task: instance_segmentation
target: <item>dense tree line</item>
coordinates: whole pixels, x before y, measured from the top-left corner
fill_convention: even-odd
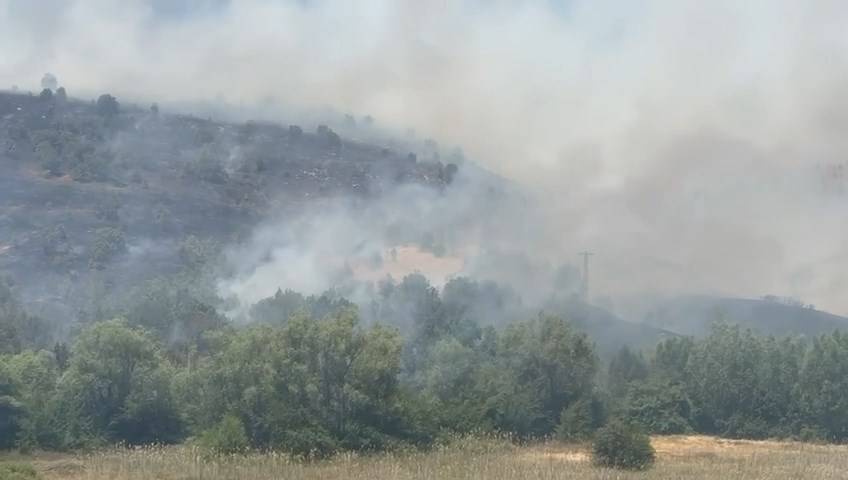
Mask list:
[[[555,436],[573,441],[586,438],[612,418],[623,419],[653,433],[699,432],[734,437],[796,437],[840,442],[848,439],[848,338],[840,332],[810,340],[764,337],[718,322],[704,339],[670,337],[648,353],[624,349],[602,365],[591,340],[561,317],[544,313],[497,328],[482,318],[494,298],[483,293],[492,289],[469,279],[455,279],[440,291],[418,274],[397,282],[386,282],[362,319],[358,307],[334,291],[313,297],[282,290],[250,309],[251,323],[238,327],[219,313],[196,283],[201,276],[157,280],[137,288],[121,308],[104,307],[98,312],[111,320],[88,322],[72,333],[67,345],[38,339],[38,319],[25,313],[15,299],[10,285],[0,283],[0,447],[67,449],[121,443],[132,444],[195,441],[226,451],[254,448],[318,454],[347,449],[378,450],[401,445],[426,445],[449,433],[499,432],[525,438]],[[192,240],[184,245],[187,268],[196,272],[206,246]]]
[[[807,341],[801,339],[764,337],[725,323],[716,323],[705,339],[673,338],[659,343],[649,362],[625,349],[610,363],[609,380],[625,393],[623,399],[614,406],[623,416],[636,420],[651,432],[662,433],[700,432],[730,437],[757,438],[774,437],[778,438],[797,437],[802,439],[841,442],[848,441],[848,410],[843,400],[848,394],[848,379],[844,374],[848,365],[848,337],[838,331]]]

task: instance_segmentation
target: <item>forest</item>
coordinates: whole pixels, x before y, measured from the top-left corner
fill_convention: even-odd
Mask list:
[[[651,434],[700,433],[735,438],[778,438],[838,442],[848,440],[848,376],[848,336],[839,332],[808,338],[762,336],[718,320],[705,338],[669,336],[652,349],[623,348],[609,359],[600,359],[592,340],[562,317],[543,312],[502,326],[482,325],[472,312],[471,293],[481,285],[468,278],[455,278],[440,291],[419,274],[383,283],[373,309],[380,314],[364,323],[356,305],[332,291],[314,297],[283,290],[251,307],[251,323],[236,325],[192,292],[198,278],[186,272],[183,277],[157,280],[129,296],[125,304],[98,320],[80,326],[66,342],[51,343],[43,337],[41,320],[25,312],[16,298],[12,281],[5,281],[0,289],[0,444],[3,448],[68,450],[120,444],[131,445],[191,442],[219,451],[276,450],[319,457],[341,451],[375,451],[407,447],[424,448],[451,434],[505,434],[517,439],[584,440],[609,421],[623,417]]]

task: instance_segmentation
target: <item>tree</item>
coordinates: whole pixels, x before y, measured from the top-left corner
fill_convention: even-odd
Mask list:
[[[0,363],[0,449],[7,449],[12,447],[15,443],[19,429],[19,425],[23,411],[23,407],[15,395],[16,394],[11,380],[2,363]]]
[[[96,104],[97,111],[102,117],[110,118],[118,114],[120,109],[119,103],[115,97],[109,94],[103,94],[98,97]]]
[[[37,351],[27,350],[19,354],[6,358],[6,372],[16,391],[22,414],[18,421],[17,446],[24,448],[58,448],[60,444],[60,406],[56,401],[55,395],[59,372],[58,366],[53,354],[45,350]]]
[[[640,426],[649,433],[666,434],[681,434],[691,432],[692,405],[685,391],[681,385],[661,380],[652,380],[643,382],[634,382],[630,385],[623,403],[622,415]]]
[[[774,435],[785,435],[793,422],[798,405],[793,392],[801,359],[801,347],[794,347],[789,343],[781,346],[772,338],[757,337],[749,330],[743,331],[736,325],[715,323],[709,336],[697,344],[690,355],[687,366],[686,387],[695,408],[694,420],[699,431],[733,437],[762,438]]]
[[[293,140],[295,140],[301,138],[303,134],[303,131],[301,127],[297,125],[290,125],[288,129],[288,137]]]
[[[90,259],[90,267],[98,269],[102,269],[117,256],[127,252],[126,240],[122,230],[114,227],[104,227],[96,230],[94,242],[91,248]]]
[[[627,346],[623,346],[620,350],[613,358],[610,363],[608,371],[608,386],[609,390],[614,397],[619,398],[623,396],[627,391],[632,382],[642,381],[648,377],[648,367],[641,353],[633,353]]]
[[[298,312],[306,312],[306,301],[302,294],[288,289],[283,291],[279,288],[273,296],[261,300],[255,304],[250,309],[250,316],[254,321],[269,324],[285,324],[291,316]]]
[[[660,377],[675,381],[682,381],[686,374],[687,365],[695,345],[694,339],[687,337],[671,337],[660,342],[656,347],[654,357],[652,360],[652,372]]]
[[[537,319],[508,326],[499,338],[497,355],[501,360],[500,370],[504,376],[513,375],[522,392],[532,392],[540,407],[541,417],[529,433],[538,434],[550,434],[559,422],[562,411],[577,400],[591,395],[598,362],[594,349],[585,334],[575,332],[564,319],[554,316],[541,314]]]
[[[433,404],[431,418],[437,429],[448,429],[463,433],[488,429],[491,423],[487,417],[486,405],[487,399],[485,387],[481,383],[482,378],[481,365],[493,360],[483,353],[461,343],[455,338],[449,337],[441,340],[434,346],[417,380],[413,384],[413,388]]]
[[[453,163],[448,163],[444,169],[444,179],[445,183],[450,184],[455,179],[459,169],[457,165]]]
[[[0,277],[0,354],[7,353],[17,353],[24,349],[42,347],[48,345],[52,340],[49,326],[41,318],[28,314],[24,309],[19,300],[12,290],[13,284],[9,279]]]
[[[59,87],[56,91],[56,99],[60,102],[66,102],[67,100],[67,93],[65,88],[63,87]]]
[[[62,224],[50,226],[43,234],[42,239],[42,250],[45,256],[51,265],[59,267],[67,265],[72,259],[73,255],[73,247]]]
[[[605,414],[603,406],[597,398],[593,397],[577,399],[562,411],[559,424],[556,429],[556,437],[564,441],[578,441],[588,439],[603,424]]]
[[[367,449],[380,447],[394,430],[392,423],[392,401],[397,389],[397,377],[400,367],[401,344],[396,332],[377,326],[365,332],[358,329],[358,317],[353,309],[348,309],[318,322],[301,317],[291,319],[283,331],[283,341],[289,347],[283,360],[284,372],[305,370],[313,380],[304,385],[304,377],[295,377],[287,390],[289,395],[313,397],[312,416],[319,420],[320,429],[327,432],[338,441],[341,447]],[[314,394],[308,394],[305,386],[312,382],[317,388]]]
[[[369,450],[383,448],[391,439],[404,436],[403,421],[398,409],[398,379],[401,343],[397,332],[383,327],[360,328],[355,310],[348,309],[317,320],[303,314],[294,315],[284,326],[256,326],[229,336],[222,336],[211,358],[183,381],[180,390],[196,399],[188,412],[193,425],[202,430],[214,427],[227,415],[234,415],[241,420],[251,445],[260,448],[274,447],[298,453],[328,453],[340,448]]]
[[[204,350],[207,346],[204,339],[206,334],[223,327],[227,321],[209,302],[214,301],[203,294],[202,289],[193,288],[189,281],[184,281],[180,278],[156,278],[144,283],[134,290],[126,307],[126,318],[131,325],[142,327],[155,334],[162,342],[166,342],[171,353],[187,354],[189,348],[198,348]],[[198,283],[197,278],[192,278],[192,282]]]
[[[800,406],[806,429],[817,431],[827,440],[841,442],[848,440],[848,378],[845,374],[848,369],[848,336],[839,332],[823,336],[814,339],[799,377]]]
[[[186,267],[193,272],[199,273],[209,266],[213,265],[217,259],[220,250],[217,244],[212,240],[199,238],[193,235],[190,235],[183,239],[179,246],[178,253],[181,260]]]
[[[70,363],[59,384],[59,397],[69,423],[67,433],[78,439],[120,441],[134,444],[178,441],[182,432],[182,423],[171,393],[170,380],[173,373],[160,352],[159,347],[149,334],[142,330],[130,327],[121,319],[94,324],[82,331],[73,346]]]
[[[424,275],[416,273],[405,276],[400,284],[395,285],[393,281],[383,284],[375,314],[377,320],[398,327],[401,333],[408,336],[407,346],[404,351],[404,369],[412,375],[426,359],[430,348],[440,339],[451,333],[438,292]]]

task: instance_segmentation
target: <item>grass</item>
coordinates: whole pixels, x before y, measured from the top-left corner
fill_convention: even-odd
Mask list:
[[[822,480],[846,478],[848,470],[848,447],[788,442],[724,440],[700,436],[654,437],[652,443],[657,452],[657,463],[652,470],[634,473],[595,468],[591,464],[586,446],[547,443],[528,446],[514,446],[504,441],[468,439],[427,452],[363,455],[345,454],[326,460],[310,462],[297,460],[281,453],[238,455],[209,459],[199,450],[189,447],[147,448],[103,451],[88,455],[75,456],[54,454],[0,458],[0,466],[4,460],[30,461],[45,479],[96,480],[202,480],[269,480],[274,479],[311,480],[360,479],[365,480],[450,479],[638,479],[651,480],[688,478],[695,479],[809,479]]]

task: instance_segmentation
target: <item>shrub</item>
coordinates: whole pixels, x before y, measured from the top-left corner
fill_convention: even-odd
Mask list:
[[[651,445],[649,436],[633,425],[619,420],[614,420],[598,431],[592,446],[594,463],[598,466],[633,470],[641,470],[649,468],[655,460],[655,451]]]
[[[216,454],[228,454],[241,453],[247,450],[250,446],[246,431],[241,420],[233,415],[226,415],[216,426],[204,432],[200,437],[199,441],[200,445],[210,450]]]
[[[42,478],[30,464],[12,463],[6,463],[4,464],[0,464],[0,480],[29,480]]]
[[[104,227],[96,230],[94,242],[91,249],[90,264],[92,268],[102,269],[117,256],[127,252],[127,247],[125,235],[120,229],[112,227]]]

